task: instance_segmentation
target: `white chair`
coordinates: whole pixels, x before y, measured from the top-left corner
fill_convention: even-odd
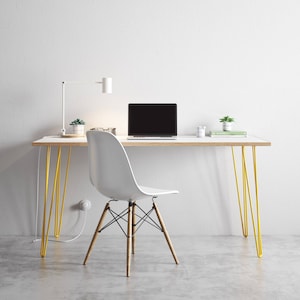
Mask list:
[[[126,236],[127,240],[127,261],[126,276],[130,277],[131,254],[134,254],[135,248],[135,234],[139,227],[145,222],[150,223],[161,230],[163,232],[176,264],[180,263],[179,262],[163,220],[154,199],[161,195],[174,194],[179,192],[175,190],[164,190],[146,187],[138,185],[132,170],[131,165],[126,152],[123,146],[113,134],[107,132],[95,131],[87,131],[89,163],[89,170],[91,182],[100,193],[110,199],[106,204],[92,239],[83,264],[86,265],[97,236],[102,231],[113,223],[117,223],[121,228]],[[110,207],[111,201],[120,201],[118,200],[128,201],[128,207],[123,212],[119,213],[114,212]],[[135,202],[144,198],[151,198],[153,203],[151,210],[146,212]],[[112,220],[103,226],[105,216],[108,211],[112,214]],[[155,222],[150,216],[151,211],[155,211],[159,222]],[[122,229],[121,221],[126,221],[127,231]],[[137,209],[144,214],[142,217],[137,213]]]

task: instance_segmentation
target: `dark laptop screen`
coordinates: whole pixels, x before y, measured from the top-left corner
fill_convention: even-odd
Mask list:
[[[177,105],[173,103],[131,103],[128,107],[128,135],[133,136],[177,136]]]

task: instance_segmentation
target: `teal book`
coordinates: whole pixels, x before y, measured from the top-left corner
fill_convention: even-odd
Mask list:
[[[212,137],[247,137],[247,131],[210,131],[210,132],[209,136]]]

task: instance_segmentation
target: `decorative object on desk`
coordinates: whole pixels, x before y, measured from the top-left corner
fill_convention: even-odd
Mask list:
[[[85,132],[84,130],[85,128],[85,122],[82,120],[78,118],[74,120],[68,125],[71,125],[72,127],[72,133],[75,135],[80,136],[84,136]]]
[[[67,81],[63,81],[62,84],[62,124],[61,135],[64,136],[66,135],[65,122],[65,88],[66,84],[81,84],[79,85],[86,84],[102,84],[102,93],[104,93],[108,94],[112,93],[112,78],[108,77],[107,78],[103,78],[102,81],[88,82]]]
[[[247,137],[247,131],[210,131],[209,136],[212,137]]]
[[[206,136],[205,135],[206,126],[199,126],[197,127],[197,131],[196,135],[198,138],[202,138]]]
[[[116,128],[114,128],[108,127],[110,128],[94,127],[96,128],[92,128],[89,130],[93,130],[100,131],[109,132],[115,135],[116,135]]]
[[[232,123],[234,122],[234,118],[227,115],[228,116],[225,116],[219,119],[219,120],[223,125],[223,131],[231,131],[232,129]]]

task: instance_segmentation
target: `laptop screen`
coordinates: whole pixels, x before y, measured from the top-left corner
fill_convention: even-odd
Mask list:
[[[177,136],[177,105],[174,103],[130,103],[128,107],[128,135],[131,136]]]

